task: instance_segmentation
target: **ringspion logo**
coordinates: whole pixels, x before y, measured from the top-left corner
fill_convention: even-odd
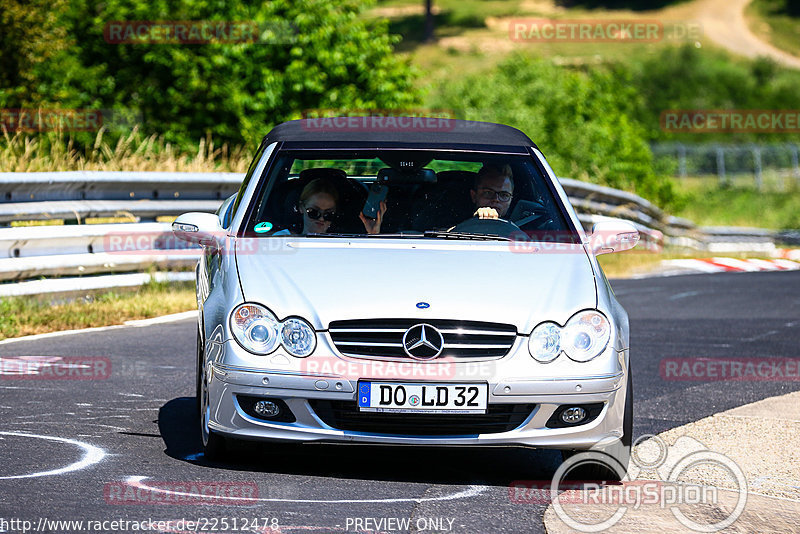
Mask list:
[[[721,453],[709,449],[700,442],[688,436],[681,437],[670,446],[659,436],[645,435],[638,438],[632,447],[630,466],[622,466],[614,456],[601,451],[610,444],[601,443],[587,451],[579,452],[562,463],[549,481],[513,481],[508,488],[508,500],[517,504],[550,504],[558,519],[574,531],[589,533],[606,531],[619,523],[629,509],[650,508],[668,509],[678,523],[690,531],[703,532],[716,532],[724,529],[736,522],[744,510],[748,494],[746,477],[735,461]],[[568,481],[569,475],[597,465],[616,473],[621,482],[611,482],[598,480],[580,481]],[[709,517],[712,522],[705,522],[697,517],[696,510],[702,508],[714,508],[720,512]],[[735,506],[720,506],[723,488],[736,496]],[[718,484],[707,484],[706,477],[719,479]]]

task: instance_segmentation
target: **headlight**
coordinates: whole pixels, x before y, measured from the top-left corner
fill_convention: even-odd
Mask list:
[[[533,331],[529,339],[529,351],[533,358],[541,362],[549,362],[555,359],[561,353],[561,330],[559,326],[554,323],[541,323]]]
[[[563,328],[552,322],[545,322],[536,326],[530,336],[528,345],[531,356],[539,362],[545,363],[555,360],[562,351],[572,360],[580,362],[586,362],[601,354],[608,345],[610,338],[610,324],[604,315],[594,310],[587,310],[578,313],[571,317]]]
[[[582,311],[570,318],[562,332],[562,347],[567,356],[575,361],[584,362],[591,360],[604,351],[610,339],[610,325],[605,316],[596,311]]]
[[[312,353],[315,347],[316,341],[316,336],[314,330],[304,320],[297,318],[290,318],[283,322],[280,331],[281,342],[286,350],[292,355],[296,357],[306,357]]]
[[[235,339],[244,349],[257,354],[269,354],[277,348],[279,341],[278,332],[279,324],[271,312],[262,306],[254,304],[242,304],[234,309],[231,315],[231,329]]]

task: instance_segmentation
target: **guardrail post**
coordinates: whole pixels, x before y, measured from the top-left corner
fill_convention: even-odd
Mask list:
[[[682,144],[678,144],[679,171],[680,178],[686,178],[687,173],[686,166],[686,147]]]
[[[762,171],[761,148],[760,146],[754,146],[752,150],[753,151],[754,165],[754,172],[756,188],[759,191],[761,191],[763,183]]]
[[[798,149],[797,145],[789,144],[789,148],[791,152],[792,165],[794,177],[800,182],[800,165],[798,161]]]
[[[720,185],[724,185],[727,183],[725,165],[725,156],[723,147],[717,147],[716,152],[716,159],[718,176],[719,176]]]

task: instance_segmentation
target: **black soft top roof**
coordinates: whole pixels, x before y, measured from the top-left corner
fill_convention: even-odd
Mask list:
[[[285,122],[274,127],[263,140],[267,143],[286,142],[296,145],[307,143],[311,146],[320,147],[322,142],[327,146],[413,146],[434,148],[461,147],[510,147],[519,148],[536,146],[524,133],[513,127],[493,123],[429,117],[365,117],[309,118]]]

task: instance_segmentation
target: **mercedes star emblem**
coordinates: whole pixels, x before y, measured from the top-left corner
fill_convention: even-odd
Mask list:
[[[444,343],[443,336],[433,325],[422,323],[410,327],[405,333],[403,337],[403,346],[404,350],[409,357],[418,360],[428,360],[433,359],[440,355],[442,351]]]

